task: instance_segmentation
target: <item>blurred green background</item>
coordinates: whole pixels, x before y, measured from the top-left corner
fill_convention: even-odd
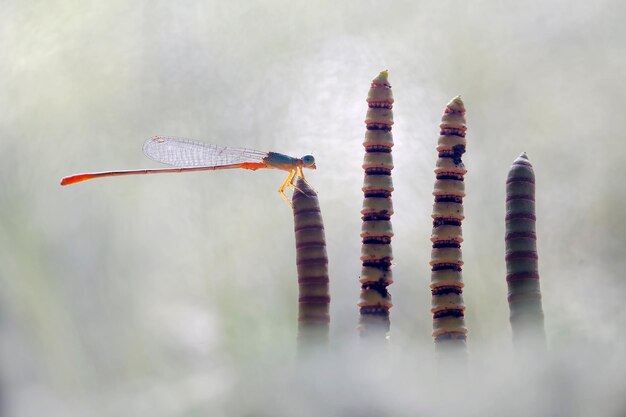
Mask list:
[[[275,171],[232,171],[107,179],[61,188],[59,178],[76,172],[157,167],[140,152],[144,140],[155,134],[189,137],[217,144],[316,156],[318,169],[306,176],[318,192],[325,221],[331,280],[331,334],[333,349],[341,350],[357,341],[360,218],[365,100],[371,79],[387,67],[394,94],[394,284],[389,287],[395,304],[391,312],[391,349],[404,361],[393,374],[398,390],[428,386],[428,374],[421,367],[432,360],[429,270],[433,172],[439,121],[446,102],[460,93],[467,107],[468,143],[463,254],[469,348],[476,367],[507,360],[512,351],[503,256],[505,178],[511,162],[525,150],[537,174],[537,230],[547,335],[552,351],[585,358],[573,372],[569,361],[555,365],[565,381],[604,374],[595,365],[617,372],[594,392],[613,411],[626,409],[611,393],[624,387],[624,358],[616,359],[625,339],[626,189],[623,179],[626,85],[626,3],[619,1],[572,2],[356,1],[153,1],[3,0],[0,7],[0,329],[4,405],[6,415],[101,416],[283,415],[282,411],[263,412],[290,364],[295,352],[297,293],[292,213],[275,192],[285,175]],[[368,393],[372,381],[355,374],[337,385]],[[410,403],[394,402],[416,416],[429,402],[405,393]],[[350,402],[321,413],[351,415]],[[302,398],[295,395],[283,414],[292,416]],[[472,406],[484,411],[491,407],[478,401]]]

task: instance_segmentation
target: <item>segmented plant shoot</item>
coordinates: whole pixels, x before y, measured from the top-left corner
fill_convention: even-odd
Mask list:
[[[393,213],[391,196],[393,189],[391,174],[393,163],[391,152],[393,145],[392,129],[393,119],[392,107],[394,102],[391,86],[388,81],[388,73],[385,69],[372,81],[367,100],[368,108],[365,122],[366,126],[364,145],[365,151],[364,161],[362,166],[365,172],[363,186],[364,200],[361,212],[363,221],[361,234],[362,242],[361,258],[362,268],[360,277],[361,291],[359,306],[360,310],[359,328],[362,337],[376,337],[384,340],[389,330],[389,310],[392,306],[391,297],[386,287],[392,283],[391,265],[393,258],[391,244],[393,233],[390,219]]]
[[[329,328],[329,305],[330,301],[328,267],[324,227],[317,195],[315,191],[301,178],[299,178],[292,199],[296,248],[296,258],[299,290],[298,307],[298,349],[301,353],[317,347],[327,345]]]
[[[461,158],[466,149],[466,125],[464,104],[460,97],[455,97],[446,107],[440,126],[440,134],[437,147],[438,157],[435,170],[436,178],[433,194],[435,198],[432,215],[433,219],[431,265],[431,279],[433,326],[433,336],[438,350],[443,349],[465,349],[467,329],[464,318],[465,306],[463,300],[462,258],[461,245],[463,240],[461,224],[464,218],[463,207],[463,199],[465,195],[464,176],[467,172]]]
[[[544,318],[543,314],[539,279],[535,224],[536,220],[535,211],[535,177],[533,168],[524,152],[513,163],[509,172],[506,185],[506,233],[505,238],[506,252],[505,256],[507,268],[508,301],[510,309],[510,322],[512,327],[514,342],[517,348],[533,346],[545,348]]]

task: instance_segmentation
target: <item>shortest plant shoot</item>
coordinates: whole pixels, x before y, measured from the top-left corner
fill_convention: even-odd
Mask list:
[[[296,262],[298,278],[299,295],[298,300],[298,353],[304,353],[320,347],[327,346],[329,329],[329,306],[330,300],[328,266],[324,226],[320,208],[316,192],[303,179],[299,178],[292,198],[296,251]]]

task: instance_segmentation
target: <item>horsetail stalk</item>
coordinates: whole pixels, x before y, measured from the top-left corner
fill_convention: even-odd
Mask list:
[[[466,125],[464,104],[460,97],[456,97],[447,104],[440,126],[440,134],[437,147],[438,157],[435,170],[436,178],[433,194],[435,198],[432,216],[433,220],[431,264],[431,279],[433,326],[433,337],[438,350],[446,349],[465,350],[467,330],[464,319],[465,306],[463,300],[462,259],[461,244],[463,240],[461,225],[464,218],[463,210],[464,184],[464,176],[467,172],[461,159],[466,147]]]
[[[535,177],[533,168],[524,152],[513,162],[506,183],[506,227],[505,242],[506,250],[505,257],[507,268],[508,301],[510,310],[510,321],[513,333],[513,338],[516,348],[523,348],[528,346],[545,347],[544,321],[539,280],[535,225],[536,221],[535,210]]]
[[[389,310],[392,306],[390,295],[386,287],[393,282],[391,270],[392,259],[391,240],[393,233],[390,219],[393,212],[391,196],[393,189],[391,174],[393,163],[391,152],[393,141],[392,133],[393,117],[392,109],[394,101],[391,86],[388,81],[388,73],[385,69],[372,81],[367,100],[368,108],[365,122],[366,130],[364,142],[365,153],[363,165],[364,173],[364,181],[362,189],[364,193],[364,200],[361,212],[363,221],[361,234],[362,242],[361,258],[362,268],[360,277],[361,289],[360,300],[358,304],[360,311],[359,328],[361,337],[368,338],[373,337],[383,341],[390,329]]]
[[[296,259],[299,291],[298,306],[298,351],[302,352],[328,345],[329,321],[329,305],[330,301],[329,288],[328,262],[323,221],[316,192],[301,178],[299,178],[292,199],[296,248]]]

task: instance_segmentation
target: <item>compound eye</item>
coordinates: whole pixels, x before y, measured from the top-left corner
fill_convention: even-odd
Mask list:
[[[311,166],[315,164],[315,160],[313,156],[311,155],[305,155],[302,159],[303,162],[305,166]]]

